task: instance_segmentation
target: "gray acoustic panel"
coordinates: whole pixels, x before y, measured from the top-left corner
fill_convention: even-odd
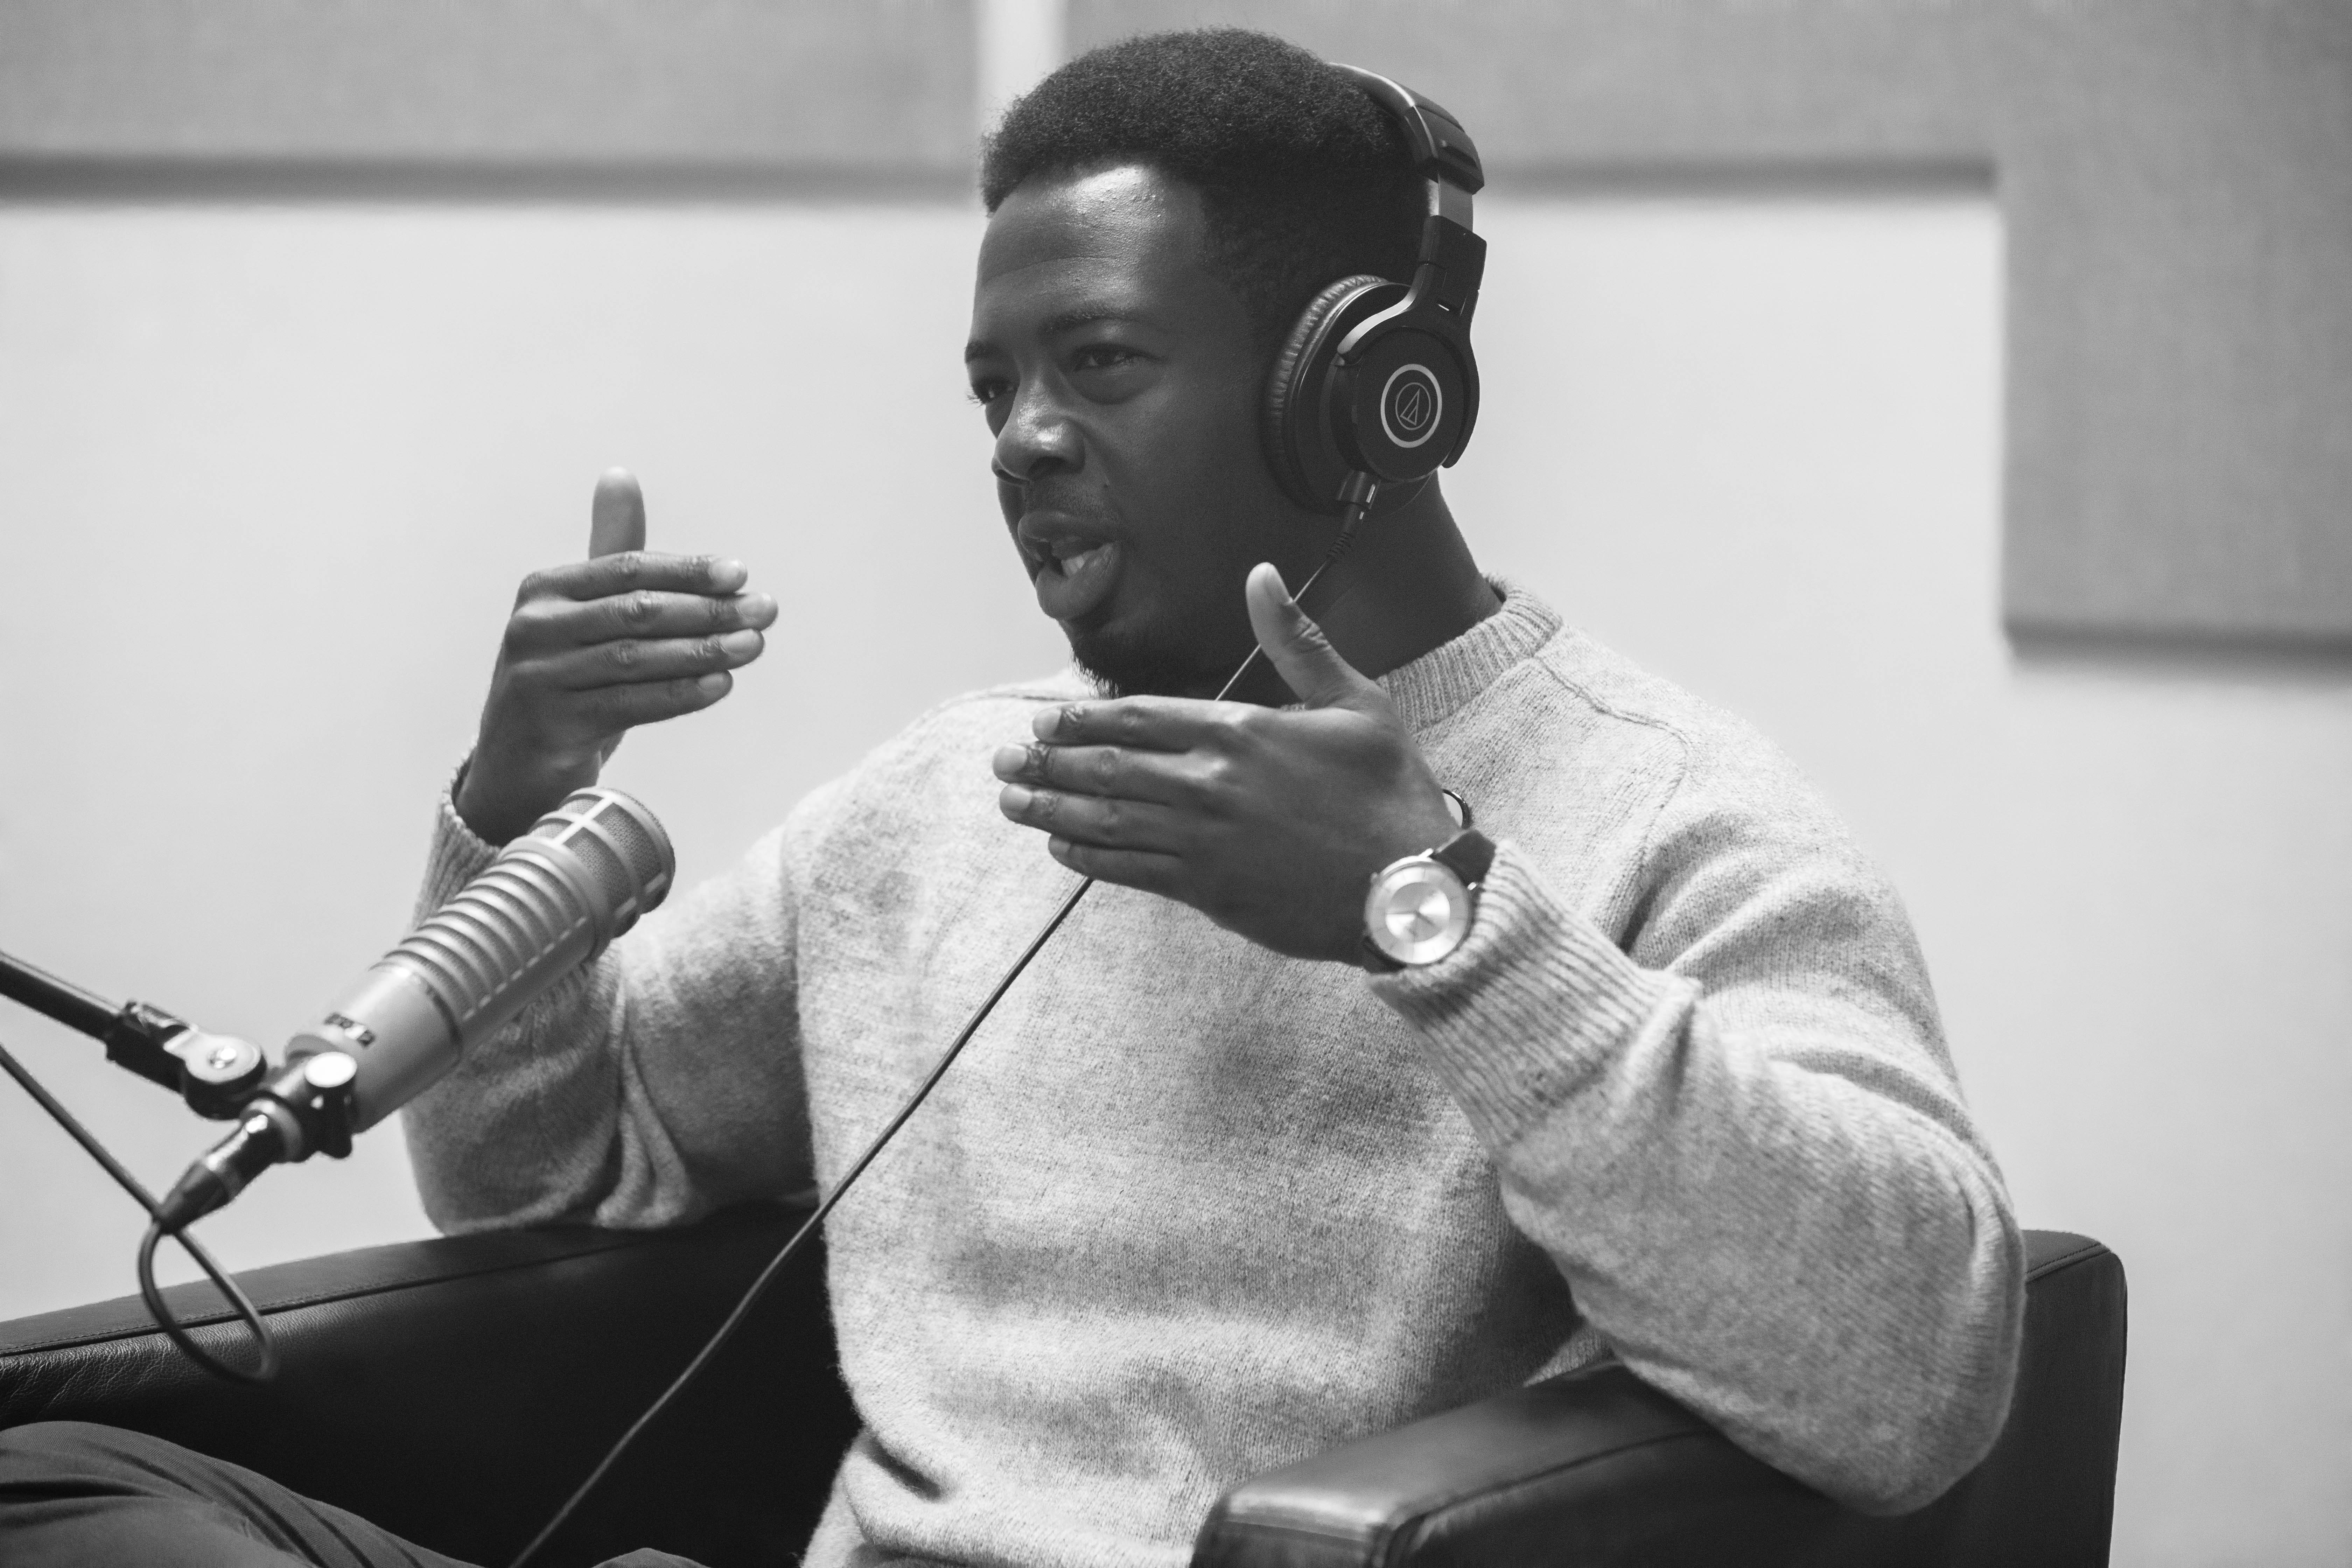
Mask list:
[[[0,162],[15,188],[67,188],[127,177],[153,185],[184,171],[201,184],[208,169],[263,181],[272,170],[317,171],[310,183],[331,192],[340,173],[447,170],[677,172],[688,175],[835,174],[967,184],[971,165],[976,53],[971,0],[0,0]]]
[[[1071,0],[1073,47],[1192,20],[1245,21],[1405,76],[1470,117],[1504,189],[1689,179],[1910,178],[1990,170],[2003,205],[2010,247],[2004,604],[2016,631],[2352,645],[2352,4],[2338,0],[1499,0],[1444,6],[1394,0],[1261,0],[1215,6],[1139,0]],[[0,0],[0,194],[357,194],[383,189],[537,193],[962,189],[970,176],[975,51],[972,0]]]
[[[1161,0],[1071,0],[1073,48],[1165,26],[1219,21],[1262,27],[1409,80],[1466,117],[1504,192],[1580,184],[1621,187],[1709,179],[1909,178],[1989,170],[2002,205],[2009,249],[2004,590],[2008,624],[2018,634],[2352,646],[2352,3],[2318,0],[1508,0],[1446,5],[1378,0],[1169,4]]]

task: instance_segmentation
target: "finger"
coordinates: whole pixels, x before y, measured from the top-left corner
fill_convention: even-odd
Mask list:
[[[739,668],[755,660],[763,650],[764,640],[758,631],[745,630],[701,638],[653,640],[618,639],[563,651],[534,662],[530,674],[555,689],[583,692],[615,684],[660,682]]]
[[[1174,805],[1192,800],[1199,795],[1197,770],[1188,753],[1100,746],[1063,746],[1034,742],[1027,746],[1001,746],[992,757],[992,769],[1005,783],[1053,787],[1071,793]]]
[[[1055,745],[1098,744],[1160,751],[1186,751],[1199,744],[1205,737],[1233,727],[1252,711],[1244,705],[1190,699],[1149,696],[1097,700],[1083,700],[1043,708],[1033,715],[1033,731],[1040,740]]]
[[[641,592],[581,603],[562,598],[527,600],[509,619],[505,641],[510,657],[552,654],[626,638],[640,641],[719,637],[733,633],[762,631],[775,620],[775,605],[763,595],[728,598]]]
[[[1049,837],[1047,850],[1058,863],[1085,876],[1171,898],[1181,885],[1182,862],[1174,856],[1150,852],[1111,848],[1079,844],[1066,838]]]
[[[623,637],[653,639],[764,630],[776,618],[774,602],[764,595],[721,596],[640,591],[582,604],[559,602],[540,611],[551,624],[551,628],[583,645]]]
[[[1172,854],[1183,847],[1183,824],[1176,814],[1159,805],[1066,794],[1015,784],[1005,785],[1000,794],[1000,811],[1012,822],[1087,846]]]
[[[749,573],[740,561],[712,555],[688,555],[635,551],[551,566],[530,575],[522,583],[518,600],[551,596],[584,601],[640,590],[731,595],[743,589]]]
[[[646,538],[646,511],[641,488],[634,475],[624,468],[607,469],[597,480],[592,501],[592,520],[589,557],[595,558],[644,550]]]
[[[719,701],[731,689],[732,675],[719,671],[664,681],[610,685],[582,695],[601,729],[615,731],[700,710]]]
[[[1379,688],[1347,663],[1330,645],[1319,626],[1298,607],[1273,564],[1262,563],[1251,571],[1245,585],[1245,599],[1252,626],[1259,645],[1290,689],[1309,708],[1360,705],[1367,698],[1386,704]]]

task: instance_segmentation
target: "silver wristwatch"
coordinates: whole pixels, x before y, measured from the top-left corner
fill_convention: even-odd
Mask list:
[[[1454,952],[1467,936],[1475,914],[1478,890],[1491,865],[1496,847],[1483,834],[1466,826],[1442,845],[1423,853],[1400,858],[1372,876],[1364,904],[1363,963],[1374,973],[1388,973],[1436,963]]]

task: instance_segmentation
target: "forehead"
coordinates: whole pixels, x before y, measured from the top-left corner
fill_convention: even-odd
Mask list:
[[[991,216],[980,248],[974,313],[975,340],[983,340],[1076,313],[1182,319],[1205,311],[1219,315],[1237,311],[1240,304],[1202,265],[1204,223],[1198,192],[1148,167],[1122,165],[1032,180],[1010,194]]]

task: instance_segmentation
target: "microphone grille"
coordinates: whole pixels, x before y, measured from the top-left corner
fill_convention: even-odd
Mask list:
[[[626,931],[640,914],[660,905],[675,876],[675,854],[667,835],[654,816],[627,794],[598,786],[576,792],[530,829],[529,835],[568,848],[595,881],[614,918],[605,939]]]

